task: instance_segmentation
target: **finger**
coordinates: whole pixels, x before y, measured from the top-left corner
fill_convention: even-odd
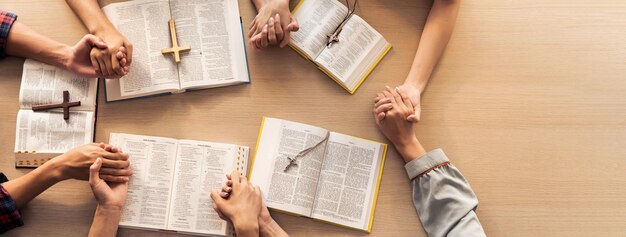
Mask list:
[[[262,34],[258,34],[254,36],[255,47],[258,51],[259,50],[262,48],[261,45],[261,40]]]
[[[378,107],[383,104],[390,103],[391,103],[391,99],[389,98],[384,98],[375,103],[374,107]]]
[[[91,53],[90,54],[90,58],[92,66],[97,74],[98,74],[98,77],[103,77],[102,72],[100,69],[100,67],[97,58],[97,53],[98,53],[97,49],[92,49]]]
[[[124,169],[128,168],[130,164],[129,161],[125,160],[112,160],[104,159],[103,162],[103,167],[120,169]]]
[[[226,192],[220,192],[220,197],[224,198],[228,198],[230,195],[230,193]]]
[[[291,20],[289,25],[287,27],[289,31],[291,31],[295,32],[299,30],[299,24],[297,20],[294,16],[291,16],[290,19]]]
[[[115,55],[111,55],[111,65],[113,70],[116,77],[120,77],[125,75],[124,70],[123,72],[123,67],[121,66],[119,61]]]
[[[264,48],[268,46],[268,28],[269,28],[267,24],[263,27],[261,41],[261,46]]]
[[[125,169],[107,168],[101,168],[100,173],[100,174],[104,174],[114,176],[131,176],[133,173],[131,169]]]
[[[232,180],[231,175],[230,174],[226,174],[226,177],[228,181]]]
[[[277,13],[275,16],[275,22],[278,24],[275,24],[275,28],[276,36],[277,41],[282,42],[282,41],[284,38],[284,34],[280,18],[280,15]]]
[[[229,186],[226,185],[222,186],[222,187],[221,191],[224,192],[230,193],[232,190],[233,189]]]
[[[286,44],[287,46],[290,40],[290,37],[291,31],[288,29],[284,31],[284,37],[279,46],[281,47],[279,48],[282,48],[286,46]]]
[[[377,114],[386,112],[392,109],[393,109],[393,104],[389,103],[390,104],[384,104],[378,107],[374,108],[374,113]]]
[[[387,91],[393,96],[394,103],[397,103],[399,105],[404,105],[402,99],[400,95],[396,90],[391,88],[392,87],[387,87]]]
[[[249,29],[248,36],[250,39],[254,34],[254,33],[256,30],[256,17],[250,24],[248,28]]]
[[[99,173],[101,166],[102,168],[102,163],[103,163],[101,158],[97,158],[95,162],[90,166],[89,172],[89,182],[92,186],[96,184],[100,181]]]
[[[233,184],[233,188],[236,188],[240,185],[241,181],[241,176],[239,172],[235,170],[231,173],[231,175]]]
[[[377,95],[375,99],[375,103],[379,101],[380,100],[385,98],[385,96],[382,92],[378,92],[380,93],[377,93]]]
[[[131,43],[127,42],[124,45],[125,49],[126,47],[127,52],[125,53],[126,55],[127,62],[127,66],[130,66],[132,62],[133,50],[133,45]]]
[[[104,180],[104,181],[111,182],[116,182],[121,183],[130,181],[128,176],[122,176],[106,175],[100,174],[100,178]]]
[[[252,38],[256,33],[256,31],[258,27],[256,24],[252,26],[252,29],[251,27],[248,36],[249,34],[249,38]]]
[[[396,103],[395,98],[392,94],[391,95],[390,89],[387,85],[386,87],[387,89],[382,91],[382,93],[386,96],[384,97],[389,98],[393,105],[394,104]]]
[[[104,55],[99,55],[102,56],[98,58],[98,61],[101,72],[103,76],[103,77],[108,78],[110,77],[110,74],[106,65],[105,60],[102,59],[107,57]]]
[[[216,207],[213,207],[214,211],[217,213],[220,218],[224,220],[228,220],[224,214]]]
[[[105,158],[111,160],[128,160],[129,157],[127,153],[116,152],[112,152],[106,151],[107,152],[103,152],[103,154],[100,154]]]
[[[233,182],[231,181],[233,180],[227,180],[226,185],[227,186],[232,187]]]
[[[224,201],[224,199],[219,195],[219,191],[215,190],[212,190],[210,195],[214,202],[217,206],[217,208],[221,207]]]
[[[270,45],[276,45],[277,43],[276,33],[275,28],[275,22],[273,17],[270,17],[268,25],[268,41]],[[279,25],[278,23],[277,25]]]
[[[380,121],[384,120],[386,116],[386,113],[385,112],[381,112],[377,114],[376,117],[377,120]]]

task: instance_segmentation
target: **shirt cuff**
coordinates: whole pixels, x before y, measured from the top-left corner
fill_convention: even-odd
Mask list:
[[[405,164],[405,168],[409,178],[412,180],[419,176],[450,162],[447,157],[444,153],[442,149],[435,149],[430,151],[422,156]]]
[[[6,53],[5,51],[8,41],[9,31],[10,33],[11,28],[17,17],[17,15],[13,13],[4,11],[0,11],[0,59],[6,57]]]
[[[14,201],[7,190],[0,184],[0,234],[4,233],[14,228],[19,227],[24,225],[21,215]],[[7,180],[4,174],[0,173],[0,182],[4,182]]]

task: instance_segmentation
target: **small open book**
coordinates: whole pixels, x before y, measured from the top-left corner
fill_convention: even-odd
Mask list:
[[[211,189],[219,189],[226,181],[226,175],[237,169],[244,174],[247,169],[247,163],[249,148],[244,146],[191,140],[180,140],[169,138],[115,133],[111,133],[109,143],[119,147],[132,158],[131,166],[133,173],[129,183],[128,194],[120,222],[120,226],[130,228],[173,231],[195,235],[232,236],[232,227],[225,221],[221,219],[212,207],[213,202],[210,196]]]
[[[131,72],[119,80],[113,79],[106,80],[106,101],[114,101],[166,93],[178,93],[191,90],[226,86],[250,82],[249,77],[242,29],[237,1],[231,0],[136,0],[106,5],[103,11],[116,28],[134,45]],[[191,47],[191,51],[182,54],[180,64],[176,64],[171,55],[162,55],[161,50],[172,46],[168,22],[171,18],[175,20],[179,45]]]
[[[307,217],[367,232],[371,231],[378,190],[385,160],[387,145],[377,142],[333,132],[314,126],[272,118],[264,118],[261,127],[256,150],[249,176],[250,182],[261,187],[268,207],[276,210]]]
[[[339,41],[327,46],[328,38],[342,22],[348,13],[348,8],[339,1],[335,0],[301,0],[292,12],[300,24],[300,30],[291,34],[290,46],[304,57],[315,64],[325,73],[350,93],[353,94],[373,69],[392,47],[379,33],[360,17],[355,14],[348,19],[339,36]]]
[[[75,147],[92,142],[94,138],[94,130],[96,115],[96,106],[98,78],[83,78],[65,70],[30,59],[26,59],[24,63],[19,96],[20,109],[17,116],[15,145],[16,167],[37,167],[53,157],[64,153]],[[54,104],[63,103],[63,94],[65,90],[69,91],[70,101],[81,101],[81,106],[70,108],[69,120],[64,120],[63,109],[56,109],[48,111],[36,112],[32,111],[32,105]]]

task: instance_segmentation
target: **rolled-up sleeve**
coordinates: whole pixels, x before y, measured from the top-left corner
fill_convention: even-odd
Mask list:
[[[21,215],[14,201],[7,190],[1,185],[0,186],[0,234],[4,233],[14,228],[19,227],[24,225]],[[0,183],[8,181],[7,177],[2,173],[0,173]]]
[[[0,10],[0,59],[5,58],[6,56],[6,48],[7,46],[9,33],[13,24],[17,18],[17,17],[18,16],[13,13]]]
[[[429,152],[421,157],[406,164],[405,168],[409,177],[412,181],[413,191],[413,202],[423,226],[429,237],[450,236],[486,236],[475,212],[478,205],[478,200],[467,181],[456,167],[451,164],[447,157],[441,149],[436,149]]]

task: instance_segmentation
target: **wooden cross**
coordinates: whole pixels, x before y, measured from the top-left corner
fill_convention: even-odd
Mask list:
[[[63,91],[63,101],[61,104],[57,104],[41,105],[33,106],[32,109],[34,111],[45,111],[58,108],[63,108],[64,120],[69,120],[69,112],[70,107],[74,107],[82,105],[80,101],[76,102],[69,102],[69,91]]]
[[[174,20],[170,18],[169,23],[169,25],[172,44],[172,48],[168,48],[162,49],[162,53],[165,54],[169,53],[173,53],[176,64],[180,62],[180,52],[184,52],[189,51],[192,49],[188,46],[179,46],[177,41],[177,37]]]

